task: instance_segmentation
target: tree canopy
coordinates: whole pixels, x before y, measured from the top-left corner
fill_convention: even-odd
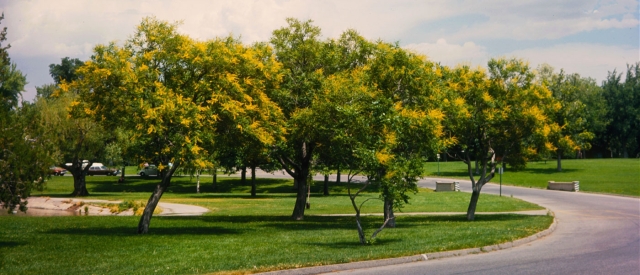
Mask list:
[[[7,28],[5,26],[0,33],[0,205],[10,212],[17,208],[26,212],[26,200],[33,188],[42,188],[48,173],[48,168],[58,157],[52,149],[51,135],[39,123],[41,116],[30,103],[24,102],[19,109],[19,100],[26,84],[26,77],[16,68],[16,64],[11,63],[8,52],[10,45],[2,46],[2,42],[6,41]],[[4,14],[1,15],[0,21],[4,18]]]
[[[61,84],[59,83],[65,82],[69,83],[78,78],[78,76],[75,71],[85,63],[77,58],[72,59],[68,57],[61,58],[61,64],[49,64],[49,70],[50,74],[56,84]]]
[[[606,133],[604,137],[609,145],[613,156],[614,152],[617,156],[629,157],[630,153],[635,151],[639,148],[640,124],[640,62],[628,66],[624,83],[622,81],[622,73],[618,74],[616,70],[609,72],[607,79],[603,83],[603,94],[608,104],[608,111],[607,116],[609,120]]]
[[[119,127],[132,133],[133,151],[141,160],[156,163],[162,172],[162,179],[149,199],[138,228],[139,233],[147,233],[152,214],[161,196],[170,184],[171,177],[177,168],[188,161],[202,167],[209,166],[208,156],[217,140],[216,136],[242,133],[251,135],[264,144],[275,144],[284,130],[277,122],[281,115],[280,108],[265,95],[265,88],[275,86],[281,80],[280,67],[271,56],[261,54],[257,49],[245,46],[232,37],[214,39],[206,41],[196,41],[177,32],[177,25],[159,21],[154,18],[145,18],[132,37],[122,47],[113,43],[97,46],[91,59],[77,71],[80,77],[69,85],[62,84],[62,91],[77,89],[80,95],[79,100],[72,102],[73,116],[90,117],[107,128]]]
[[[556,136],[550,139],[556,149],[557,161],[557,170],[561,172],[561,157],[592,148],[590,142],[593,138],[593,133],[588,131],[589,122],[593,124],[598,122],[588,120],[598,119],[589,115],[587,106],[583,101],[591,93],[595,90],[599,89],[591,79],[584,79],[577,74],[567,74],[562,70],[558,73],[553,72],[553,68],[547,65],[540,68],[540,80],[544,83],[541,83],[549,88],[556,102],[560,107],[550,114],[551,119],[559,126],[559,131],[556,132]]]
[[[561,107],[554,104],[552,93],[543,85],[537,84],[534,80],[534,73],[524,61],[516,59],[491,59],[488,64],[488,75],[482,68],[474,69],[464,66],[444,71],[447,84],[453,93],[448,105],[448,115],[446,119],[447,134],[451,135],[456,143],[447,151],[455,158],[461,159],[467,165],[473,191],[467,215],[468,220],[473,220],[477,203],[482,187],[493,178],[498,163],[497,158],[514,163],[519,163],[529,155],[545,150],[554,150],[553,144],[549,141],[549,137],[560,128],[550,120],[548,109]],[[471,165],[473,160],[478,160],[482,167],[479,179],[475,178]]]

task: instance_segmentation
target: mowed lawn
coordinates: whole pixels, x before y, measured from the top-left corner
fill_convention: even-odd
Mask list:
[[[200,195],[195,192],[195,178],[179,177],[160,201],[200,205],[212,210],[204,216],[192,217],[155,217],[151,220],[150,233],[142,236],[135,233],[139,217],[62,216],[58,217],[0,216],[0,274],[176,274],[245,273],[403,256],[432,252],[476,247],[505,242],[531,235],[548,228],[554,218],[545,215],[531,216],[512,214],[481,214],[490,211],[498,212],[541,209],[540,207],[514,198],[493,196],[481,196],[476,221],[468,222],[463,215],[438,216],[437,215],[397,216],[397,228],[386,229],[369,245],[359,245],[354,216],[326,216],[326,214],[354,214],[344,184],[331,186],[331,196],[321,196],[321,182],[314,183],[312,190],[311,204],[304,221],[292,221],[290,217],[295,199],[290,179],[259,179],[257,198],[249,197],[249,186],[240,184],[239,179],[221,177],[214,191],[210,178],[203,178]],[[88,177],[89,198],[146,201],[158,180],[152,179],[128,178],[126,183],[116,183],[116,177],[97,177]],[[422,188],[401,211],[408,212],[462,212],[466,210],[469,194],[448,192],[437,193]],[[64,197],[71,192],[71,177],[54,177],[49,180],[46,191],[33,194],[54,197]],[[383,222],[380,216],[368,216],[363,218],[366,234],[370,235]],[[379,213],[383,206],[379,201],[373,200],[364,206],[367,213]],[[378,197],[373,189],[359,200]]]
[[[554,160],[529,162],[523,171],[512,171],[507,167],[502,177],[502,184],[536,188],[547,188],[547,181],[580,181],[580,191],[615,194],[633,196],[640,196],[640,159],[572,159],[570,160],[562,160],[562,171],[557,171],[557,162]],[[453,162],[440,162],[440,177],[444,177],[464,179],[469,180],[466,164],[458,161]],[[438,163],[429,161],[426,165],[428,175],[437,177]],[[500,183],[499,174],[491,182]]]

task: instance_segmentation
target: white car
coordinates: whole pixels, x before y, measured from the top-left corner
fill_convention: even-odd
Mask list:
[[[150,176],[159,176],[159,172],[158,168],[154,165],[150,165],[145,167],[137,173],[139,175],[143,177]]]

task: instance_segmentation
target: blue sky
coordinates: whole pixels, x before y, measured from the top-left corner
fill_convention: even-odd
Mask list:
[[[435,1],[322,1],[270,0],[253,1],[243,0],[221,1],[135,1],[131,0],[97,1],[52,1],[40,0],[22,1],[2,0],[0,7],[5,16],[0,26],[8,28],[7,40],[12,46],[9,52],[11,59],[27,77],[28,84],[23,95],[26,100],[34,99],[36,86],[53,82],[48,72],[48,64],[59,63],[61,58],[68,57],[86,60],[91,56],[94,46],[114,41],[121,43],[130,36],[143,17],[152,15],[162,20],[183,22],[179,31],[199,40],[232,34],[241,37],[247,43],[268,40],[273,30],[285,26],[285,18],[311,19],[322,29],[324,38],[338,37],[346,29],[354,29],[370,40],[382,39],[427,55],[429,59],[450,66],[461,64],[484,66],[491,57],[516,57],[528,60],[533,68],[545,62],[559,70],[594,78],[599,84],[612,70],[625,71],[626,65],[640,61],[639,5],[637,0],[606,1],[584,0],[545,1],[521,0],[517,1],[503,0],[469,1],[459,0]]]

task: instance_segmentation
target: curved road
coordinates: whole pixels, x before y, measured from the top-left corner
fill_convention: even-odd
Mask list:
[[[556,230],[548,236],[533,242],[516,247],[493,252],[424,261],[413,263],[335,272],[330,274],[549,274],[640,274],[640,199],[575,192],[552,191],[508,186],[502,186],[502,194],[515,197],[538,204],[551,210],[555,213],[557,220]],[[500,186],[488,183],[483,189],[481,194],[498,194]],[[435,188],[435,179],[426,179],[419,182],[421,187]],[[471,191],[471,185],[469,181],[459,181],[463,191]]]

